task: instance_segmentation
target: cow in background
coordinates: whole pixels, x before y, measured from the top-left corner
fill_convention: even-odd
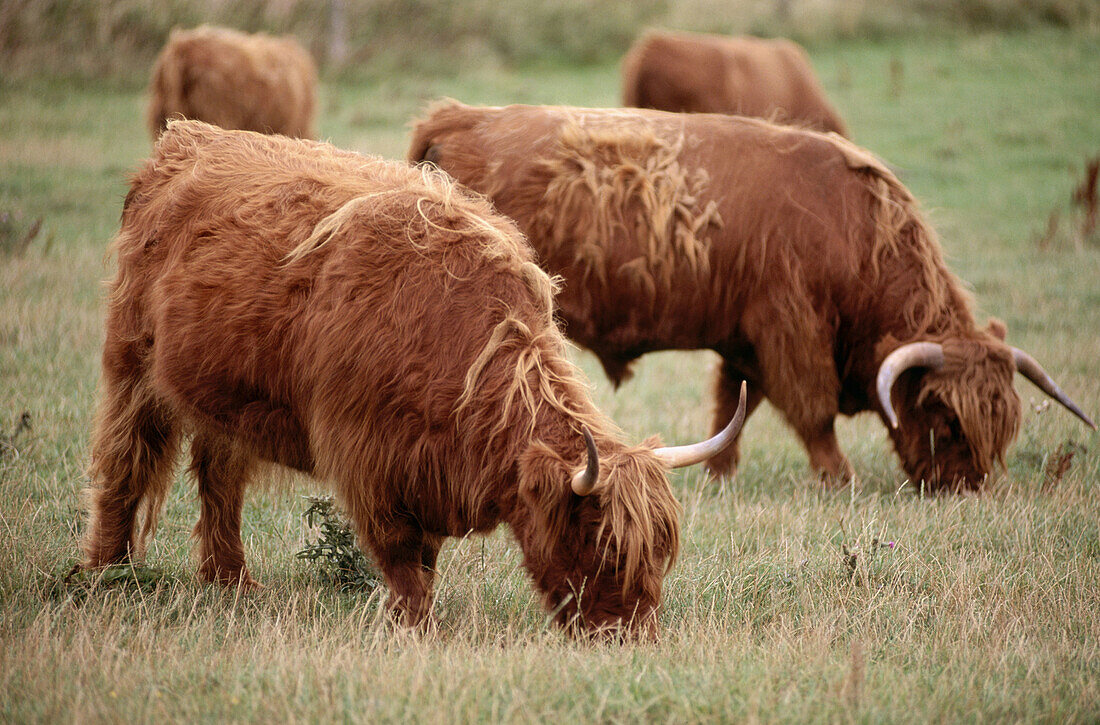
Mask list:
[[[976,325],[971,298],[945,264],[938,239],[909,192],[879,159],[841,137],[739,116],[671,113],[634,109],[585,109],[541,106],[473,107],[447,100],[434,106],[414,127],[408,160],[430,162],[488,197],[526,233],[546,270],[565,279],[559,301],[567,335],[594,352],[616,386],[629,376],[632,361],[648,352],[671,349],[712,349],[723,358],[715,386],[717,431],[736,409],[740,380],[750,382],[749,413],[766,396],[801,438],[813,467],[837,483],[854,474],[833,433],[836,415],[875,411],[885,422],[910,480],[949,490],[980,487],[1016,436],[1022,412],[1012,377],[1021,372],[1090,425],[1095,426],[1027,353],[1006,344],[1003,324]],[[729,473],[738,460],[736,447],[709,460],[714,474]]]
[[[341,151],[326,144],[220,129],[199,121],[171,121],[133,181],[113,248],[119,268],[110,290],[98,407],[91,447],[91,519],[84,542],[84,566],[95,569],[139,555],[159,516],[182,438],[189,434],[191,470],[197,479],[201,514],[195,530],[202,578],[251,587],[240,534],[244,490],[266,462],[280,464],[332,483],[354,522],[360,543],[377,557],[399,618],[414,625],[429,618],[436,558],[444,538],[509,525],[523,552],[525,566],[559,622],[594,632],[609,629],[652,634],[664,577],[678,554],[680,509],[665,474],[671,468],[700,462],[733,442],[746,410],[719,437],[690,446],[626,445],[620,430],[593,406],[584,379],[565,356],[565,341],[553,320],[555,284],[537,265],[516,225],[441,173]]]
[[[228,129],[239,129],[304,138],[316,138],[314,120],[317,90],[317,70],[311,55],[292,37],[274,37],[263,34],[248,34],[225,28],[201,26],[191,30],[173,29],[155,64],[150,82],[147,124],[154,139],[163,131],[168,118],[175,116],[204,121]]]
[[[624,106],[679,112],[735,114],[764,118],[848,136],[847,126],[827,99],[802,46],[787,39],[762,39],[749,36],[733,37],[677,32],[649,31],[636,41],[622,61],[622,101]]]

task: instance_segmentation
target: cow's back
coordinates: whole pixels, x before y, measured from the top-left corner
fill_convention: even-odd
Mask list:
[[[223,412],[259,408],[293,419],[307,438],[325,440],[329,456],[317,464],[324,467],[379,451],[408,449],[424,431],[449,426],[469,367],[502,317],[502,305],[526,320],[550,320],[549,280],[535,266],[515,228],[441,175],[333,149],[329,145],[222,130],[195,122],[174,122],[157,143],[154,158],[138,173],[128,199],[116,248],[120,260],[117,300],[130,306],[120,318],[132,321],[127,333],[150,341],[149,367],[154,389],[178,410],[187,411],[198,425],[218,426]],[[530,293],[542,281],[546,295]]]
[[[304,138],[314,138],[313,121],[317,80],[316,68],[310,55],[294,39],[240,33],[229,29],[203,26],[192,30],[174,30],[155,65],[150,86],[149,125],[155,136],[172,115],[208,122],[223,128],[282,134]]]
[[[643,36],[627,54],[622,64],[623,105],[676,112],[736,114],[764,118],[847,135],[846,126],[826,98],[803,48],[788,39],[762,39],[749,36],[729,37],[702,34],[651,32]]]
[[[837,138],[755,119],[715,114],[672,114],[659,111],[538,107],[474,108],[451,104],[437,107],[415,127],[410,161],[429,155],[459,181],[491,197],[499,210],[517,221],[534,246],[545,269],[567,280],[558,299],[569,336],[598,352],[618,348],[630,358],[652,349],[708,347],[726,338],[750,299],[768,282],[761,270],[786,268],[789,260],[816,260],[803,271],[836,288],[855,281],[868,222],[852,213],[849,199],[865,204],[871,195],[862,176],[850,172],[860,165],[888,174],[872,156]],[[613,378],[614,361],[603,360]]]
[[[675,35],[662,33],[650,33],[645,36],[629,51],[622,64],[623,87],[622,91],[623,105],[629,107],[649,108],[677,112],[729,112],[730,99],[724,95],[726,62],[721,48],[717,45],[687,42]]]

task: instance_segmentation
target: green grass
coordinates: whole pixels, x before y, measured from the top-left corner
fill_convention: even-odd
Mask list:
[[[245,509],[244,538],[253,572],[268,588],[248,598],[195,582],[188,532],[198,516],[192,483],[180,475],[143,568],[128,582],[97,588],[60,581],[75,559],[84,516],[80,499],[101,339],[101,280],[111,273],[103,253],[118,221],[128,173],[148,151],[140,91],[111,83],[31,80],[0,82],[0,210],[43,221],[43,230],[22,256],[0,256],[0,437],[11,433],[24,410],[32,425],[0,453],[0,721],[245,720],[572,721],[698,720],[879,721],[1029,720],[1095,722],[1100,713],[1100,441],[1063,411],[1032,409],[1041,396],[1023,380],[1018,385],[1028,410],[1005,473],[984,495],[923,499],[904,482],[881,425],[870,416],[842,421],[838,434],[862,480],[854,490],[821,491],[794,437],[766,406],[746,426],[743,469],[735,482],[708,484],[697,469],[675,474],[672,483],[685,509],[683,554],[666,583],[661,640],[657,645],[617,646],[571,642],[546,623],[507,532],[449,543],[443,552],[437,606],[439,633],[421,639],[389,626],[382,611],[383,591],[344,593],[318,579],[315,565],[294,556],[311,536],[302,519],[308,485],[254,491]],[[1036,31],[1023,34],[827,44],[814,51],[814,64],[858,140],[897,167],[938,227],[953,269],[972,285],[982,312],[1006,320],[1011,342],[1034,353],[1089,413],[1100,412],[1100,246],[1040,251],[1035,241],[1053,207],[1065,210],[1086,158],[1100,152],[1100,49],[1091,35]],[[452,79],[403,76],[324,87],[320,131],[337,145],[392,157],[404,156],[408,119],[430,99],[446,94],[471,103],[534,102],[615,105],[618,85],[615,65],[508,70],[493,65]],[[636,439],[657,431],[670,443],[696,439],[707,430],[710,353],[664,353],[643,359],[636,378],[614,394],[590,354],[577,353],[599,403]],[[1075,452],[1062,479],[1047,475],[1062,445]],[[895,58],[903,67],[900,94],[893,92],[890,67]],[[851,568],[843,548],[860,548]]]

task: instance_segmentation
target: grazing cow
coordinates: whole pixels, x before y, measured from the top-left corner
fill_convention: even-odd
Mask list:
[[[263,462],[273,462],[330,481],[355,523],[360,542],[375,554],[388,584],[395,613],[407,623],[422,623],[430,613],[433,570],[443,537],[488,531],[505,521],[521,544],[525,566],[559,620],[593,630],[620,627],[634,633],[653,632],[663,577],[678,554],[678,507],[665,474],[669,468],[699,462],[733,440],[745,410],[721,437],[690,446],[657,448],[656,439],[627,447],[618,428],[596,409],[553,321],[555,283],[533,262],[533,254],[514,225],[442,173],[340,151],[326,144],[222,129],[200,122],[172,121],[132,183],[113,248],[119,267],[110,291],[99,403],[91,449],[91,520],[83,548],[89,569],[124,561],[139,552],[158,518],[183,434],[190,435],[191,469],[197,479],[201,513],[196,529],[202,578],[251,587],[240,536],[243,490]]]
[[[813,466],[835,481],[850,479],[852,471],[834,436],[834,417],[874,409],[885,419],[906,473],[935,487],[977,487],[1003,457],[1018,428],[1022,408],[1013,387],[1013,373],[1019,370],[1092,425],[1028,355],[1005,344],[1003,324],[978,329],[967,294],[944,264],[939,244],[908,191],[879,160],[841,137],[742,117],[629,109],[581,109],[521,106],[477,108],[446,100],[415,124],[408,159],[429,161],[493,200],[498,210],[518,221],[548,272],[565,278],[559,304],[567,335],[594,352],[616,386],[629,375],[630,362],[647,352],[669,349],[713,349],[723,358],[716,385],[716,426],[733,412],[739,379],[750,382],[749,413],[766,396],[803,440]],[[739,453],[734,446],[709,461],[714,474],[731,472]]]
[[[153,69],[150,85],[147,124],[154,139],[164,130],[167,120],[174,115],[204,121],[229,129],[249,130],[305,138],[315,138],[314,121],[317,87],[317,70],[310,54],[292,37],[273,37],[263,34],[248,34],[225,28],[202,26],[191,30],[173,30]]]
[[[766,118],[848,136],[848,131],[842,119],[827,99],[803,48],[793,41],[782,39],[769,40],[752,37],[729,37],[680,32],[650,31],[641,37],[628,52],[622,63],[622,97],[624,106],[680,112],[734,114]]]

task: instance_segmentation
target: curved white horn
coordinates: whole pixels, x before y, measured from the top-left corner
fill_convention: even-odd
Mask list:
[[[915,367],[930,367],[937,370],[944,365],[943,347],[939,343],[927,342],[914,342],[899,347],[884,359],[877,374],[876,385],[879,401],[886,415],[890,427],[896,429],[898,425],[898,420],[891,401],[891,390],[899,376],[908,369]]]
[[[1017,370],[1049,396],[1058,402],[1078,417],[1095,431],[1097,426],[1064,392],[1060,387],[1046,372],[1036,360],[1027,353],[1017,348],[1011,347]]]
[[[586,442],[587,458],[586,467],[574,474],[571,482],[571,486],[574,493],[580,496],[587,496],[592,492],[599,478],[599,467],[598,454],[595,443],[587,427],[583,427],[582,431]]]
[[[662,462],[670,468],[677,468],[696,464],[722,452],[734,441],[740,432],[744,422],[746,413],[746,384],[743,380],[741,387],[738,407],[732,420],[721,432],[711,438],[701,442],[688,445],[657,448],[653,452]]]

